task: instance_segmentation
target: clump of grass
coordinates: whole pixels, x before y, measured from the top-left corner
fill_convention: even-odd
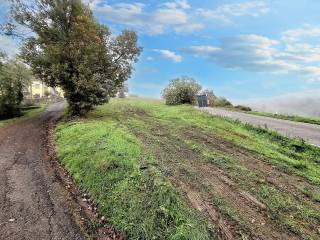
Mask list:
[[[174,188],[152,164],[156,160],[151,156],[144,154],[142,144],[123,126],[115,122],[90,121],[92,122],[70,124],[64,123],[59,125],[56,131],[56,140],[58,147],[58,154],[61,160],[79,185],[91,195],[99,205],[103,213],[114,226],[128,235],[129,239],[204,239],[210,239],[210,233],[207,222],[197,211],[190,208],[181,200],[180,196]]]
[[[305,188],[301,188],[300,190],[302,191],[304,195],[316,202],[320,203],[320,192],[312,191],[311,189]]]
[[[298,219],[302,219],[311,224],[315,224],[316,225],[320,224],[320,213],[315,210],[309,208],[296,201],[296,200],[286,194],[281,193],[273,187],[265,185],[261,185],[259,192],[260,197],[268,206],[272,213],[272,216],[276,219],[286,227],[292,231],[296,233],[303,233],[296,221]],[[290,216],[284,216],[287,212]],[[279,213],[283,213],[280,216]],[[295,219],[295,221],[292,220]]]

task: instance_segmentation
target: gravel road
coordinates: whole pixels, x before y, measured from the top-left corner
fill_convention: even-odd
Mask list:
[[[63,109],[63,103],[57,103],[52,105],[41,115],[28,120],[20,121],[12,125],[6,127],[0,128],[0,239],[13,240],[50,240],[71,240],[84,239],[78,227],[74,222],[71,211],[68,207],[68,202],[65,191],[50,168],[45,156],[45,128],[48,121],[59,116],[60,113]]]
[[[286,120],[276,119],[268,117],[258,116],[239,112],[229,111],[224,109],[212,108],[201,108],[201,110],[205,111],[211,114],[230,118],[239,120],[242,122],[251,124],[262,127],[266,126],[271,129],[276,131],[283,135],[290,137],[296,137],[301,138],[305,140],[309,143],[320,146],[320,126],[306,123],[295,122]]]

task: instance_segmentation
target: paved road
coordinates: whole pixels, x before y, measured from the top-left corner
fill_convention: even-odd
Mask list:
[[[320,126],[311,124],[296,122],[285,120],[278,119],[267,117],[253,115],[239,112],[229,111],[224,109],[212,108],[202,108],[203,111],[207,111],[211,114],[230,118],[240,120],[241,122],[248,123],[258,126],[264,127],[265,126],[278,132],[286,136],[291,137],[296,137],[301,138],[312,144],[320,146]]]
[[[68,208],[65,196],[65,191],[58,181],[53,173],[49,171],[48,164],[45,158],[45,126],[47,121],[58,116],[63,108],[63,103],[58,103],[50,106],[47,111],[40,116],[27,120],[21,121],[7,127],[0,128],[0,239],[13,240],[50,240],[72,240],[83,239],[79,229],[75,223]]]

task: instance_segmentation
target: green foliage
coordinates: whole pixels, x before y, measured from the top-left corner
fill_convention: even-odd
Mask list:
[[[173,239],[171,240],[182,239],[204,240],[209,239],[208,227],[205,221],[193,210],[183,203],[180,196],[173,187],[154,166],[156,160],[151,156],[143,152],[143,144],[126,128],[113,121],[91,121],[84,123],[70,123],[60,124],[56,131],[56,138],[59,156],[63,163],[82,188],[89,192],[99,205],[103,213],[113,225],[128,235],[129,239]]]
[[[8,118],[16,116],[20,114],[20,105],[23,99],[23,87],[29,82],[31,78],[31,74],[29,70],[26,66],[16,60],[6,60],[5,63],[2,59],[0,66],[0,118]]]
[[[239,110],[249,112],[253,110],[250,108],[251,107],[241,105],[237,105],[233,108],[235,108]]]
[[[126,96],[126,92],[127,94],[129,90],[128,88],[128,84],[126,83],[124,83],[122,87],[119,89],[118,93],[118,97],[121,98],[125,98]]]
[[[50,87],[60,86],[64,90],[65,96],[68,102],[70,112],[75,115],[80,115],[85,114],[95,106],[108,102],[109,98],[114,96],[123,85],[124,82],[131,76],[133,65],[141,51],[141,48],[137,47],[137,35],[131,31],[125,31],[117,37],[113,37],[107,27],[100,25],[94,18],[90,9],[79,0],[62,1],[58,0],[46,1],[40,0],[36,0],[31,3],[24,2],[20,0],[12,0],[13,6],[12,17],[19,24],[31,29],[35,34],[27,39],[24,46],[22,55],[25,61],[30,64],[36,76],[46,83]],[[12,24],[7,28],[12,31]]]
[[[191,104],[193,104],[196,102],[196,96],[197,94],[202,88],[195,80],[189,77],[182,77],[180,78],[174,79],[170,81],[169,85],[163,90],[162,95],[162,96],[165,100],[167,105]]]
[[[210,106],[215,107],[232,107],[232,103],[225,98],[221,97],[217,97],[210,105]]]

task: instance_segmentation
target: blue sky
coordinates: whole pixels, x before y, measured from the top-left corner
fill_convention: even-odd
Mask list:
[[[90,3],[96,17],[103,23],[109,26],[113,33],[117,34],[123,29],[132,29],[137,31],[139,35],[139,43],[144,49],[133,75],[129,82],[130,92],[136,94],[149,97],[160,97],[161,89],[173,78],[185,75],[193,77],[205,87],[213,89],[217,95],[224,96],[236,102],[251,99],[269,98],[293,93],[318,92],[320,88],[320,1],[312,0],[206,0],[199,1],[191,0],[162,1],[158,0],[116,0],[97,0]],[[2,47],[12,53],[16,52],[14,43],[2,36],[0,42]],[[7,8],[0,6],[1,13],[5,12]]]

